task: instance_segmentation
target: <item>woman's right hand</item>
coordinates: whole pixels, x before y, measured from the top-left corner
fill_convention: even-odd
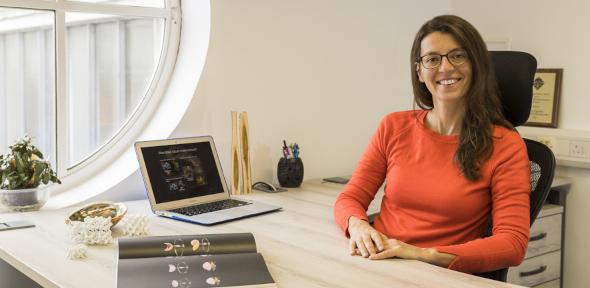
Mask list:
[[[384,243],[387,237],[372,227],[369,223],[354,216],[350,216],[348,223],[348,231],[350,236],[349,245],[351,255],[361,255],[364,257],[368,257],[374,255],[383,250],[385,246]]]

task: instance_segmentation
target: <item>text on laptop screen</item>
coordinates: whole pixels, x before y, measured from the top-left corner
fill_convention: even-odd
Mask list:
[[[160,203],[186,199],[194,197],[215,194],[224,192],[223,187],[210,144],[207,142],[201,142],[197,143],[193,143],[148,147],[141,148],[145,163],[147,172],[148,173],[156,203]]]

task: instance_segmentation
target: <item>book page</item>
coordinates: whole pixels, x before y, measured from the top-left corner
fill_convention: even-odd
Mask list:
[[[118,239],[119,255],[119,259],[159,257],[178,257],[194,255],[224,254],[239,253],[256,253],[256,246],[254,238],[251,233],[228,233],[226,234],[179,235],[173,236],[162,236],[135,238],[122,238]]]
[[[261,254],[257,253],[239,253],[235,254],[201,255],[177,257],[144,258],[124,259],[119,260],[117,287],[139,287],[143,288],[180,287],[186,288],[195,287],[239,287],[243,286],[254,287],[276,287]]]

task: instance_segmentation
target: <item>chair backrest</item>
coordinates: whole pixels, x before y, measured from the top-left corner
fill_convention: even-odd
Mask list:
[[[537,67],[536,59],[528,53],[515,51],[491,51],[490,53],[495,70],[496,77],[500,94],[499,94],[502,105],[505,118],[515,126],[519,126],[526,122],[529,116],[532,102],[532,87]]]
[[[531,182],[530,209],[530,221],[532,226],[542,207],[550,191],[551,185],[553,181],[556,163],[554,155],[550,149],[545,145],[536,141],[528,139],[524,139],[526,145],[531,167],[531,174],[530,178]]]

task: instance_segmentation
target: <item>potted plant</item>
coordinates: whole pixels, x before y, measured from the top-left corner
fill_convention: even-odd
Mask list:
[[[56,174],[52,169],[49,162],[43,160],[43,154],[31,142],[30,137],[25,136],[10,147],[10,153],[4,155],[0,155],[0,209],[12,211],[26,211],[37,210],[44,205],[48,198],[49,194],[46,185],[50,183],[61,183]]]

